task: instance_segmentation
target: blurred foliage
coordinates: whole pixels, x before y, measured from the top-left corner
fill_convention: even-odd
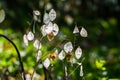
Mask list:
[[[76,23],[80,28],[80,26],[84,26],[88,32],[88,37],[84,39],[80,37],[77,36],[75,43],[76,45],[80,45],[83,50],[83,55],[85,59],[83,63],[84,75],[82,79],[79,75],[79,67],[72,75],[71,80],[79,80],[83,79],[90,80],[119,80],[120,78],[120,41],[120,35],[119,37],[120,31],[120,1],[118,0],[45,0],[49,2],[46,5],[46,10],[53,8],[57,11],[57,18],[55,22],[59,25],[60,29],[60,35],[56,37],[55,42],[51,42],[45,43],[43,40],[43,45],[42,51],[47,54],[47,50],[52,52],[51,48],[52,50],[55,47],[57,42],[61,42],[62,44],[62,39],[70,40],[73,41],[73,36],[72,32],[75,25]],[[21,53],[22,59],[25,67],[26,73],[31,74],[33,70],[35,63],[36,50],[34,49],[33,48],[33,44],[31,43],[30,42],[29,47],[25,47],[23,43],[22,37],[25,32],[30,27],[28,23],[32,21],[32,11],[37,9],[41,11],[41,13],[43,13],[44,5],[44,0],[12,0],[14,1],[8,0],[0,0],[0,10],[2,9],[4,10],[6,15],[5,20],[1,23],[0,24],[0,34],[4,34],[8,36],[10,39],[14,41]],[[0,77],[6,71],[8,72],[10,77],[12,78],[16,77],[18,78],[20,76],[19,71],[20,73],[20,68],[17,55],[15,50],[11,44],[9,42],[2,38],[0,38]],[[53,73],[50,73],[58,80],[62,80],[61,76],[64,76],[64,67],[60,66],[65,64],[61,61],[57,61],[54,65]],[[44,77],[43,71],[41,65],[38,65],[37,72],[43,79]],[[40,28],[42,23],[37,23],[37,28],[38,32]],[[74,69],[70,65],[69,70],[69,72]],[[0,12],[0,22],[1,20],[1,10]],[[67,64],[68,66],[71,64]],[[73,66],[76,67],[76,65]],[[48,45],[50,44],[51,46]]]

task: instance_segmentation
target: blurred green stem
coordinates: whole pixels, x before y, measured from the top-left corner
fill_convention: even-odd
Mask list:
[[[19,50],[18,49],[14,42],[11,40],[6,36],[2,34],[0,34],[0,37],[2,37],[8,40],[14,47],[17,53],[19,60],[20,65],[21,67],[22,75],[22,79],[25,80],[26,80],[25,75],[24,67],[22,61]]]

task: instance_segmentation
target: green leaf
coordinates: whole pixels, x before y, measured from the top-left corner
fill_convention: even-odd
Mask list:
[[[0,22],[1,24],[4,20],[5,18],[5,12],[2,8],[0,11]]]

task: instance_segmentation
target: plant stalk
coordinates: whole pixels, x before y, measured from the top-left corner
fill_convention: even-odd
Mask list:
[[[14,42],[11,40],[6,36],[2,34],[0,34],[0,37],[2,37],[9,41],[14,47],[16,51],[18,56],[21,69],[22,75],[22,79],[25,80],[26,80],[25,75],[24,67],[22,61],[19,50],[18,49]]]

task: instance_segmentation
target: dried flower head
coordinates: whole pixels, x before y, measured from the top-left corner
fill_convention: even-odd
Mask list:
[[[57,58],[58,54],[55,52],[51,53],[50,52],[50,57],[53,61],[54,60]]]

